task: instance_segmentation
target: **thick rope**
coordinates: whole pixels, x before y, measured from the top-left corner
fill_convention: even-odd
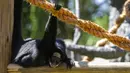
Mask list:
[[[72,13],[72,12],[65,8],[62,8],[58,11],[55,10],[54,4],[51,3],[45,0],[44,1],[42,0],[27,0],[28,2],[32,4],[42,8],[49,12],[50,12],[59,19],[64,22],[75,25],[82,29],[83,31],[88,32],[88,33],[100,38],[106,38],[111,42],[116,45],[124,49],[129,51],[130,49],[130,40],[124,37],[119,36],[115,34],[112,34],[107,31],[95,23],[91,22],[92,21],[80,19],[75,16],[76,15]]]
[[[125,20],[126,16],[130,17],[130,0],[127,0],[124,4],[122,13],[120,15],[116,20],[113,27],[108,31],[111,33],[116,33],[117,31],[117,30],[123,22]],[[96,46],[103,46],[109,41],[106,39],[103,39],[99,40],[96,44]]]
[[[126,17],[126,13],[124,9],[125,9],[124,6],[125,7],[124,5],[123,9],[123,11],[122,12],[116,20],[113,27],[107,32],[109,32],[113,34],[116,33],[121,24],[123,23]],[[108,41],[108,39],[104,38],[106,39],[103,39],[99,40],[96,44],[96,46],[104,46]]]

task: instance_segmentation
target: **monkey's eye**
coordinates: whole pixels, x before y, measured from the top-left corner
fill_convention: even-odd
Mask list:
[[[54,68],[58,67],[61,63],[61,54],[57,52],[55,52],[55,54],[54,52],[52,56],[49,60],[49,63],[50,67]]]

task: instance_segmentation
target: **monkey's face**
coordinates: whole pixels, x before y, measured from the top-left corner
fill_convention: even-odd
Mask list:
[[[55,68],[59,66],[62,62],[61,54],[58,52],[54,52],[50,59],[49,58],[49,63],[50,67]]]
[[[54,52],[50,59],[49,58],[49,63],[50,67],[54,68],[58,67],[62,68],[66,67],[70,69],[73,67],[71,66],[74,66],[73,60],[72,62],[71,59],[67,58],[65,60],[65,56],[62,54],[58,52]]]

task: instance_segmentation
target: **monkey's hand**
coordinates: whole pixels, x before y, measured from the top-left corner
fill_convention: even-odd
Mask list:
[[[68,57],[65,61],[67,68],[68,69],[70,69],[75,65],[73,61],[69,58]]]

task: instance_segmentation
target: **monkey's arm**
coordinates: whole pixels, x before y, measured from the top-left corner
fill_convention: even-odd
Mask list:
[[[42,40],[41,41],[42,44],[43,42],[47,44],[45,45],[53,45],[49,43],[53,43],[54,46],[54,44],[56,39],[57,29],[57,18],[54,16],[53,16],[50,14],[47,24],[46,24],[44,36]]]
[[[38,48],[42,47],[46,46],[48,48],[49,47],[50,49],[50,46],[54,46],[55,44],[57,32],[57,23],[58,25],[57,21],[57,17],[56,17],[51,14],[50,15],[48,21],[46,24],[45,31],[44,35],[41,41],[41,42],[38,47],[40,47]],[[58,10],[62,7],[59,5],[55,5],[55,9]],[[43,49],[44,48],[42,48],[42,49]],[[45,47],[45,49],[46,49],[46,48]]]

